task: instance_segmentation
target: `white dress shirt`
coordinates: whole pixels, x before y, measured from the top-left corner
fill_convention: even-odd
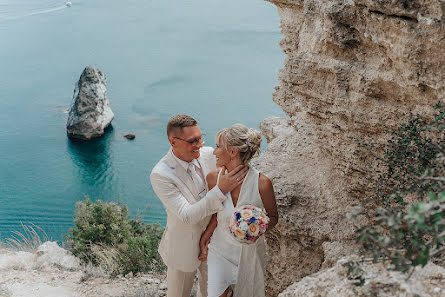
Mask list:
[[[187,162],[179,158],[173,153],[172,154],[175,159],[193,179],[198,191],[200,198],[204,197],[207,191],[206,190],[206,180],[204,176],[203,175],[202,168],[197,159],[193,159],[191,162]],[[217,184],[215,187],[219,197],[221,201],[225,201],[226,197],[219,188]],[[194,178],[191,174],[190,166],[194,166],[196,172],[198,176],[198,179]]]

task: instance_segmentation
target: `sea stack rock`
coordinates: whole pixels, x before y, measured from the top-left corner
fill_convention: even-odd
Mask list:
[[[88,140],[102,136],[105,130],[111,123],[114,117],[114,114],[111,109],[107,97],[106,78],[102,71],[95,67],[88,66],[84,70],[74,90],[73,101],[72,105],[70,109],[67,124],[67,134],[69,138],[77,139]]]

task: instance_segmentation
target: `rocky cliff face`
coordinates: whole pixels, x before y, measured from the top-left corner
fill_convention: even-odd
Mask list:
[[[364,196],[368,181],[363,179],[363,173],[354,155],[357,148],[357,139],[366,138],[378,142],[383,140],[385,131],[396,126],[406,112],[428,114],[432,112],[432,106],[444,98],[445,86],[445,2],[440,0],[349,0],[341,1],[305,0],[268,0],[277,6],[281,21],[282,40],[280,44],[287,57],[273,99],[288,115],[289,119],[266,119],[261,125],[261,129],[270,142],[267,150],[257,162],[256,166],[274,181],[281,217],[280,222],[268,238],[270,260],[267,275],[267,292],[269,296],[275,296],[298,279],[332,265],[339,257],[352,251],[354,239],[354,229],[344,217],[346,212]]]
[[[434,264],[430,263],[421,269],[417,268],[408,280],[406,274],[398,272],[386,270],[381,264],[362,264],[361,268],[364,272],[364,283],[360,286],[354,285],[352,281],[348,279],[348,258],[341,258],[333,267],[304,278],[300,281],[290,286],[284,291],[277,296],[280,297],[298,297],[302,296],[307,297],[332,296],[340,297],[390,297],[397,296],[410,297],[423,296],[440,297],[445,295],[445,269]]]

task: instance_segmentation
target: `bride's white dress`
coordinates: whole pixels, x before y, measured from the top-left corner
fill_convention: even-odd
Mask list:
[[[266,261],[266,252],[264,236],[260,237],[255,243],[249,244],[244,244],[237,241],[230,232],[229,227],[230,218],[236,209],[244,205],[253,205],[257,207],[264,208],[260,195],[258,185],[259,173],[255,168],[250,168],[246,176],[242,185],[236,207],[234,207],[230,193],[227,194],[228,198],[224,203],[224,209],[217,213],[218,224],[211,239],[207,260],[208,264],[208,297],[219,297],[229,286],[233,285],[233,297],[265,297],[264,280],[264,272]]]

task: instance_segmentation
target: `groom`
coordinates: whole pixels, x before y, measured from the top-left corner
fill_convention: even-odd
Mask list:
[[[164,262],[167,266],[167,297],[189,297],[191,292],[196,271],[198,271],[199,291],[198,296],[207,297],[207,263],[198,261],[199,251],[199,243],[201,235],[207,226],[212,214],[222,209],[226,198],[225,193],[229,192],[242,182],[247,172],[247,168],[240,166],[227,174],[221,174],[217,186],[208,192],[205,176],[211,171],[216,170],[216,160],[211,147],[203,147],[202,134],[195,119],[186,115],[176,115],[171,118],[167,125],[167,134],[171,147],[168,153],[156,164],[151,173],[150,178],[153,189],[165,207],[167,215],[167,225],[160,243],[158,250]]]

